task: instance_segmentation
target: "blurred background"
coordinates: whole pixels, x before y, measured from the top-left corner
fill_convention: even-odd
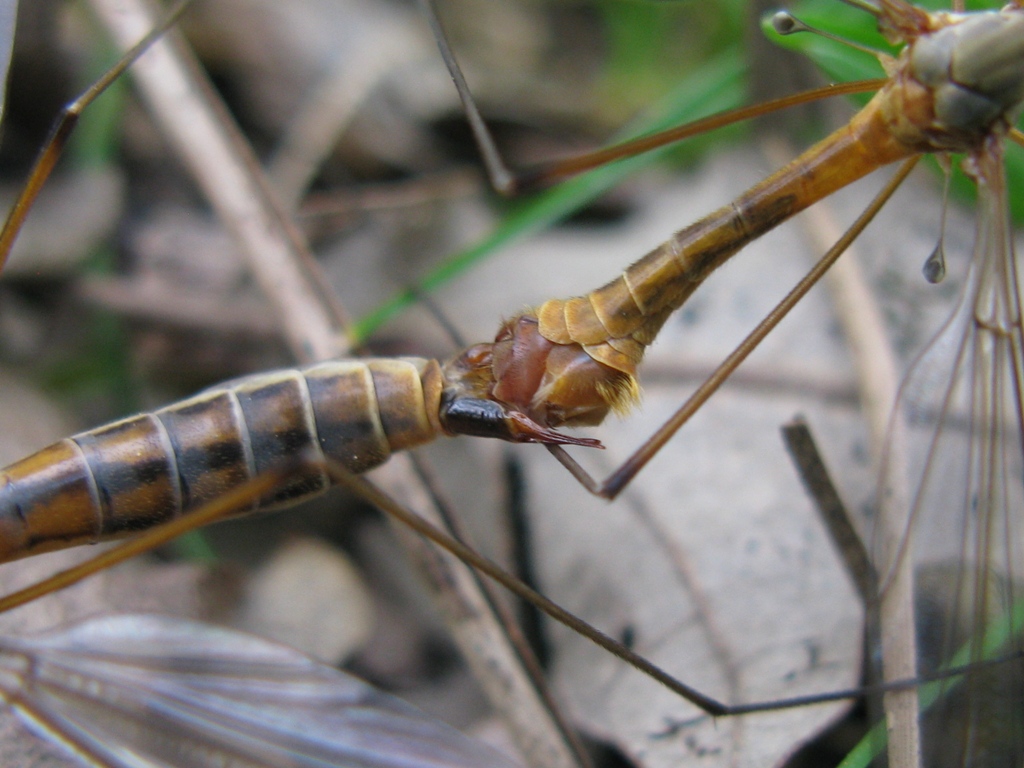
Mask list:
[[[450,81],[416,4],[394,0],[198,0],[179,26],[258,157],[354,326],[361,353],[446,358],[462,343],[491,339],[501,319],[552,296],[574,295],[598,286],[679,228],[725,203],[775,166],[759,144],[772,129],[801,147],[853,112],[851,103],[832,102],[761,125],[722,130],[562,193],[504,202],[489,191]],[[860,609],[779,441],[777,427],[798,412],[810,418],[852,507],[864,507],[874,488],[851,362],[824,292],[807,301],[614,508],[588,498],[548,456],[470,440],[446,441],[426,454],[451,506],[468,517],[474,540],[503,561],[521,549],[544,590],[716,696],[745,701],[857,684]],[[67,434],[180,398],[217,381],[296,362],[281,320],[153,116],[124,79],[88,109],[0,277],[0,452],[11,461]],[[800,90],[826,80],[806,58],[766,41],[760,19],[775,3],[612,0],[442,0],[440,12],[479,105],[511,164],[521,166],[596,148],[619,136]],[[273,636],[395,692],[460,727],[476,726],[482,698],[376,512],[333,493],[296,512],[214,526],[34,619],[13,615],[3,631],[20,631],[103,610],[155,609],[212,619]],[[573,720],[619,764],[676,765],[700,755],[702,764],[778,765],[842,714],[841,707],[762,720],[690,723],[695,714],[560,632],[541,628],[542,646]],[[643,372],[646,397],[642,412],[599,433],[611,449],[592,460],[594,472],[606,472],[662,420],[805,270],[815,252],[796,224],[758,244],[740,265],[728,267],[670,323]],[[12,200],[57,111],[117,56],[86,2],[36,0],[21,4],[0,147],[0,196]],[[897,347],[910,354],[955,294],[955,279],[922,298],[919,267],[934,245],[939,191],[924,172],[865,238],[877,285],[886,288]],[[0,575],[21,582],[59,561],[0,568]],[[873,191],[857,188],[839,198],[837,210],[857,210]],[[508,514],[524,516],[532,532],[516,545]],[[460,334],[457,342],[413,289],[424,293]],[[948,226],[947,251],[970,253],[956,227]]]

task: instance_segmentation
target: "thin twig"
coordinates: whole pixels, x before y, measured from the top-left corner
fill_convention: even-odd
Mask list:
[[[866,608],[870,609],[877,597],[878,579],[866,549],[832,480],[806,422],[800,417],[782,427],[785,442],[806,489],[813,500],[834,544],[845,563],[847,572],[857,589]]]
[[[892,462],[903,454],[895,444],[901,433],[898,421],[890,422],[892,405],[896,402],[900,379],[899,366],[888,338],[882,313],[866,281],[855,248],[850,248],[827,275],[827,283],[853,358],[876,466],[882,467],[883,447],[889,442],[888,476],[891,482],[885,495],[885,508],[878,510],[878,527],[874,535],[877,552],[897,552],[906,529],[906,521],[897,517],[908,509],[906,489],[898,486],[906,481],[905,474]],[[886,680],[913,678],[917,674],[916,641],[914,626],[914,592],[911,558],[903,557],[879,605],[879,616],[884,674]],[[907,768],[920,765],[919,715],[916,691],[907,690],[887,693],[884,701],[890,727],[890,764],[895,768]],[[828,248],[844,230],[836,221],[829,203],[825,201],[808,210],[803,220],[806,234],[817,250]],[[776,163],[791,154],[781,144],[765,142],[766,152]]]
[[[291,347],[299,360],[310,361],[339,356],[345,345],[338,328],[338,320],[324,309],[323,290],[309,272],[311,259],[299,235],[274,198],[252,151],[197,63],[178,38],[165,38],[156,43],[131,71],[155,119],[189,167],[215,209],[241,245],[264,292],[276,306]],[[92,0],[92,7],[121,47],[128,47],[145,34],[154,23],[142,0]]]
[[[561,729],[550,713],[549,704],[534,686],[531,676],[522,669],[522,660],[507,638],[501,621],[497,618],[474,573],[453,555],[435,548],[401,524],[393,528],[421,572],[445,615],[450,630],[492,703],[502,714],[531,765],[555,768],[578,768],[582,758],[574,747],[571,735]],[[392,496],[436,526],[445,528],[443,521],[433,510],[433,503],[418,482],[413,482],[409,456],[396,455],[384,466],[374,471],[374,478],[385,484]]]

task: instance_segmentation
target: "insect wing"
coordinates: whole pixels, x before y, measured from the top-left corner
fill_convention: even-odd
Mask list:
[[[1021,285],[1013,250],[1001,153],[992,148],[972,161],[979,192],[978,231],[970,274],[957,311],[915,363],[901,390],[886,461],[882,502],[908,510],[901,522],[878,525],[875,544],[883,599],[887,599],[903,563],[912,564],[918,670],[924,673],[1010,655],[1021,648],[1020,564],[1024,561],[1024,423],[1021,410],[1024,378],[1024,336],[1021,325]],[[966,764],[1019,764],[1024,757],[1021,663],[1016,661],[937,686],[920,697],[925,764],[933,765],[943,755],[961,755]],[[878,532],[887,528],[900,534],[887,538]]]
[[[507,759],[396,698],[288,648],[248,635],[196,622],[149,615],[127,615],[95,619],[33,638],[4,639],[0,645],[3,693],[24,722],[39,735],[59,741],[92,764],[115,766],[267,766],[450,767],[513,766]]]

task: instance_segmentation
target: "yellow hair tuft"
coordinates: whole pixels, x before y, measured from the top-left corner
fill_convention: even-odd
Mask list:
[[[601,397],[617,415],[626,415],[639,401],[641,392],[639,383],[635,376],[624,374],[610,381],[598,383],[598,392]]]

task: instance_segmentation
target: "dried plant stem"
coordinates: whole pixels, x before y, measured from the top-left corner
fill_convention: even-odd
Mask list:
[[[173,37],[160,40],[133,66],[132,75],[155,119],[193,173],[210,202],[242,248],[261,287],[277,309],[290,345],[299,361],[313,361],[338,356],[345,346],[334,317],[324,308],[323,291],[311,276],[311,260],[299,235],[276,202],[253,153],[189,51]],[[128,48],[153,27],[153,17],[143,0],[92,0],[92,8],[122,48]]]
[[[891,405],[896,402],[900,383],[899,367],[888,339],[882,314],[863,274],[855,248],[851,247],[829,272],[826,280],[855,364],[863,411],[867,420],[875,466],[881,467],[885,456],[890,484],[880,500],[884,505],[878,512],[875,548],[885,562],[893,562],[892,553],[898,552],[907,528],[908,493],[905,471],[893,464],[903,457],[900,445],[904,427]],[[886,585],[877,606],[884,675],[886,680],[913,679],[917,674],[916,638],[914,628],[914,590],[911,557],[900,557],[897,569],[887,575]],[[885,693],[884,701],[889,733],[889,759],[891,768],[917,768],[921,763],[918,696],[915,689]],[[842,235],[843,229],[836,220],[827,200],[809,209],[802,219],[807,236],[816,250],[825,250]],[[775,163],[791,154],[777,144],[766,143],[766,153]]]
[[[539,768],[577,768],[587,761],[571,732],[561,721],[545,691],[534,682],[535,678],[524,666],[523,657],[507,635],[504,621],[497,615],[495,605],[486,595],[477,576],[455,556],[434,546],[403,526],[395,524],[396,533],[426,579],[426,583],[442,610],[449,628],[493,706],[501,713],[530,765]],[[449,527],[434,509],[432,498],[418,481],[410,482],[413,477],[410,456],[395,455],[388,464],[374,471],[373,478],[383,484],[397,501],[447,532]]]

